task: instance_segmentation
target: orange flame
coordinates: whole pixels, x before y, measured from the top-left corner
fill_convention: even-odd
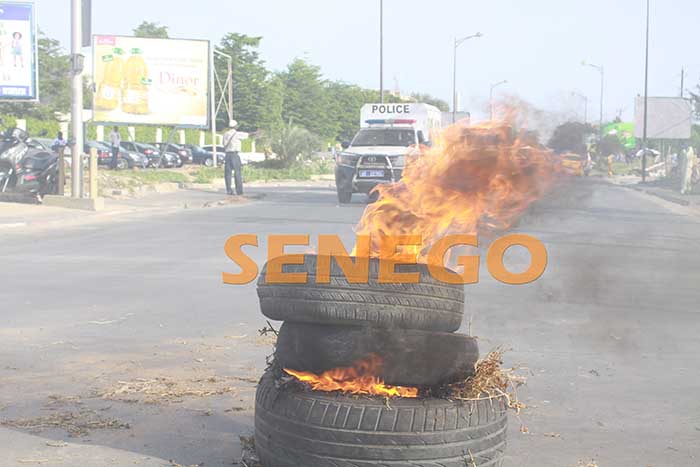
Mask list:
[[[288,369],[284,368],[285,372],[310,385],[313,390],[330,392],[337,391],[354,394],[374,395],[388,397],[416,398],[418,394],[418,388],[385,385],[383,380],[378,375],[382,372],[383,363],[382,358],[375,354],[370,354],[366,359],[355,362],[352,367],[340,368],[334,368],[320,375]]]
[[[356,229],[358,235],[371,235],[371,256],[379,256],[383,236],[421,235],[423,244],[416,256],[419,262],[427,262],[429,249],[436,241],[448,234],[482,234],[489,231],[504,230],[511,226],[530,204],[542,196],[562,172],[559,163],[550,151],[540,145],[525,133],[517,134],[508,122],[488,122],[473,126],[461,122],[446,128],[430,148],[422,148],[421,155],[409,157],[401,182],[377,186],[379,200],[367,207]]]

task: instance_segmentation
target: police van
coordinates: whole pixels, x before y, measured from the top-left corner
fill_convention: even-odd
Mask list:
[[[419,103],[402,103],[398,104],[367,104],[362,107],[360,129],[351,142],[342,143],[343,150],[336,156],[335,178],[339,203],[350,203],[353,193],[362,193],[369,194],[376,185],[383,183],[392,183],[401,179],[407,155],[417,152],[420,145],[429,145],[432,137],[441,127],[442,115],[439,109],[431,105]]]

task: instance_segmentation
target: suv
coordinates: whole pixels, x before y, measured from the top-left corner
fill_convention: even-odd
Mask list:
[[[379,184],[396,182],[401,179],[407,155],[416,152],[419,145],[429,144],[422,131],[418,130],[410,124],[399,124],[372,126],[360,129],[351,143],[343,143],[343,151],[336,156],[335,176],[338,198],[340,203],[350,203],[353,193],[359,192],[368,194]]]

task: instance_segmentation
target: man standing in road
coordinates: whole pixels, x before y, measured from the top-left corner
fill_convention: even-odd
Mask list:
[[[121,137],[119,132],[118,127],[114,126],[110,136],[112,155],[110,166],[113,170],[117,168],[119,152],[120,148],[121,141]]]
[[[249,134],[237,130],[238,123],[234,120],[230,120],[228,129],[224,134],[223,139],[223,143],[225,154],[224,174],[227,193],[233,196],[233,191],[231,185],[231,171],[235,171],[235,187],[237,195],[243,195],[243,186],[241,160],[239,154],[242,147],[242,140],[247,138]]]

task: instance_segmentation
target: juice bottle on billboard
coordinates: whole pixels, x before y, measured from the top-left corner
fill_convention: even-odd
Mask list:
[[[118,48],[114,48],[112,53],[102,56],[103,75],[100,83],[98,83],[95,99],[95,106],[96,110],[104,110],[108,111],[115,110],[118,106],[120,102],[124,75],[124,62],[122,58],[122,50]]]
[[[140,49],[136,48],[131,50],[131,55],[126,63],[125,72],[125,78],[122,105],[122,110],[127,113],[138,114],[145,114],[149,113],[149,86],[151,82],[148,76],[148,69]]]

